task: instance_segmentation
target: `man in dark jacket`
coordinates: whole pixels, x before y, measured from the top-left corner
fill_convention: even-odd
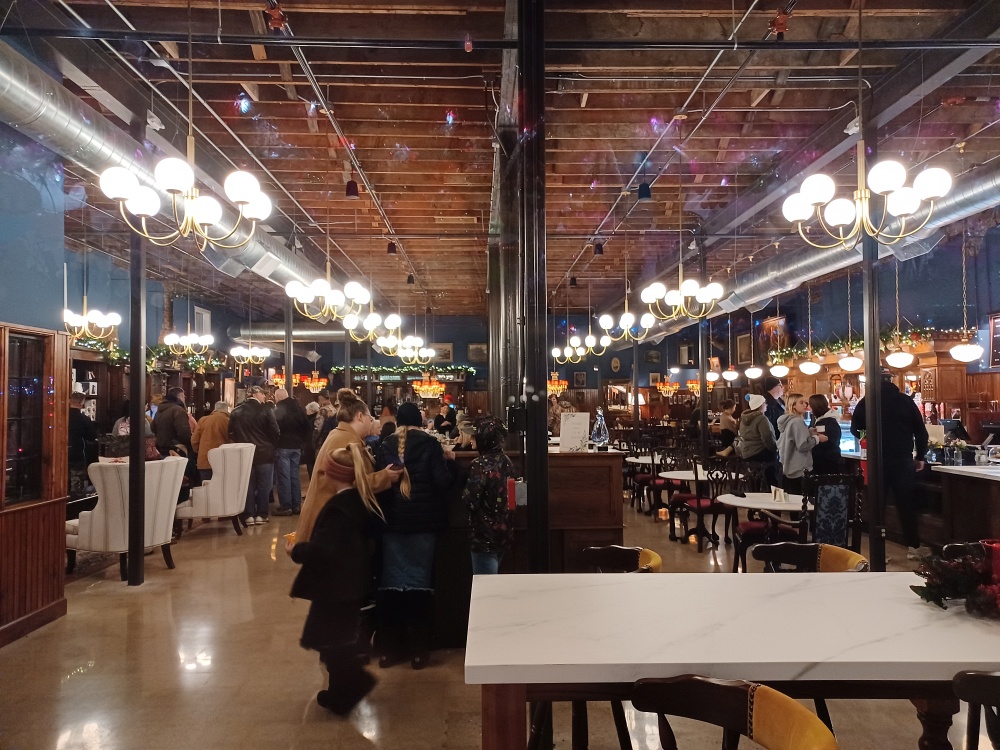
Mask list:
[[[437,433],[448,436],[456,425],[456,410],[454,406],[451,402],[451,397],[446,395],[442,401],[440,413],[434,419],[434,428]]]
[[[162,455],[166,456],[179,445],[183,446],[190,457],[193,452],[191,442],[192,433],[187,411],[184,404],[185,393],[182,387],[171,387],[167,392],[154,417],[152,427],[155,437],[156,446]]]
[[[285,388],[280,388],[275,391],[275,400],[274,415],[280,432],[275,458],[275,469],[280,508],[275,511],[275,515],[286,516],[299,513],[302,498],[300,476],[300,465],[303,446],[311,439],[312,425],[304,409],[295,398],[291,398]]]
[[[82,410],[85,404],[86,396],[79,392],[73,392],[70,397],[70,404],[68,420],[68,458],[70,473],[70,491],[80,493],[86,484],[86,469],[89,464],[97,460],[97,441],[99,433],[97,426]]]
[[[916,496],[916,472],[923,470],[928,442],[928,434],[919,410],[911,398],[902,393],[892,382],[892,372],[883,371],[881,382],[881,403],[880,426],[884,481],[894,497],[906,543],[910,548],[907,557],[911,559],[920,559],[931,554],[931,549],[920,545]],[[852,417],[851,431],[858,439],[866,428],[866,407],[864,397],[857,404]]]
[[[234,410],[230,418],[229,435],[232,442],[250,443],[255,446],[250,484],[248,490],[244,519],[247,526],[265,524],[268,520],[268,504],[272,486],[276,446],[279,438],[279,429],[274,416],[274,410],[265,404],[266,394],[261,386],[253,386],[248,390],[247,399]]]
[[[774,430],[775,438],[781,433],[778,427],[778,420],[785,412],[785,405],[783,399],[783,385],[778,377],[768,376],[763,383],[764,396],[766,404],[764,413]]]

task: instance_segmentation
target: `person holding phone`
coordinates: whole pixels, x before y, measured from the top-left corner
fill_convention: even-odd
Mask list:
[[[840,446],[842,431],[835,411],[831,410],[827,397],[821,394],[814,394],[809,397],[809,406],[813,416],[811,432],[816,435],[823,435],[828,439],[818,443],[812,450],[813,474],[838,474],[844,472],[844,463]]]

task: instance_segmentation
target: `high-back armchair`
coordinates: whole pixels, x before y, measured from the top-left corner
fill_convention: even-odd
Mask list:
[[[77,550],[119,553],[122,577],[124,581],[127,560],[129,500],[129,463],[93,463],[88,468],[88,474],[97,491],[98,501],[93,511],[83,511],[77,520],[66,521],[67,573],[71,573],[75,565]],[[170,548],[173,515],[187,462],[184,457],[169,457],[160,461],[152,461],[145,464],[144,547],[160,547],[168,568],[174,569]]]
[[[819,475],[807,474],[803,483],[803,489],[805,500],[813,504],[812,521],[812,542],[835,545],[851,549],[856,552],[860,551],[862,525],[860,508],[862,486],[859,474]]]
[[[176,519],[230,518],[237,534],[242,535],[240,515],[244,512],[254,453],[254,445],[250,443],[229,443],[208,451],[208,459],[212,469],[212,479],[204,482],[201,486],[192,489],[188,500],[176,506]]]

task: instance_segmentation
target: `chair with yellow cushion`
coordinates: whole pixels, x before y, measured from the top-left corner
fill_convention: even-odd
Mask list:
[[[589,547],[582,550],[581,557],[584,567],[599,573],[631,573],[660,572],[662,565],[662,558],[655,552],[646,548],[634,547],[625,547],[617,545],[608,545],[597,547]]]
[[[868,572],[870,568],[869,561],[863,556],[851,550],[832,545],[811,543],[782,542],[782,543],[757,545],[751,552],[754,558],[765,563],[765,571],[770,572]]]
[[[767,750],[837,750],[838,746],[833,735],[820,719],[795,700],[769,687],[745,681],[723,681],[692,675],[664,679],[643,679],[635,683],[630,700],[636,710],[659,715],[660,746],[665,750],[677,750],[677,743],[666,716],[678,716],[713,724],[724,729],[722,750],[733,750],[738,747],[740,736],[745,736]]]

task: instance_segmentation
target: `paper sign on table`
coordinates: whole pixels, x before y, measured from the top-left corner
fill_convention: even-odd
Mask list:
[[[588,447],[590,416],[587,412],[566,412],[561,415],[559,452],[586,452]]]

